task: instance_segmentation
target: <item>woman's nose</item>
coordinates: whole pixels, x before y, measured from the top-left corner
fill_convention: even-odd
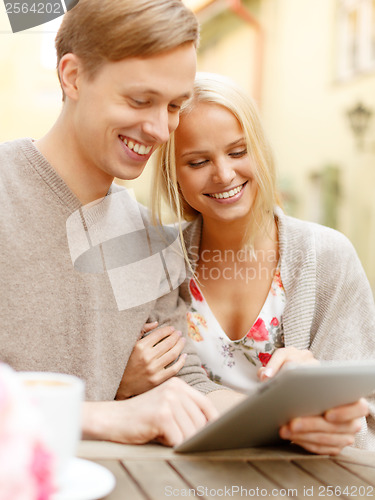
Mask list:
[[[228,160],[219,160],[215,161],[214,165],[214,169],[213,178],[214,182],[228,186],[232,182],[236,175],[235,171],[233,168],[229,159]]]

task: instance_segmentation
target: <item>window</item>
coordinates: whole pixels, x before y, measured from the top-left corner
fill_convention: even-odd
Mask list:
[[[346,79],[358,74],[375,69],[375,0],[339,0],[338,23],[338,79]]]

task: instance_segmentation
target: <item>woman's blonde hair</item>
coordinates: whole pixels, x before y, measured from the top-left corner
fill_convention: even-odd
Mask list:
[[[249,157],[254,169],[254,177],[257,187],[255,198],[252,207],[252,219],[245,238],[247,243],[252,243],[252,238],[256,230],[260,228],[267,231],[272,220],[274,207],[279,201],[276,186],[276,177],[273,157],[270,146],[266,138],[254,101],[233,81],[220,75],[204,73],[198,73],[195,81],[192,99],[181,109],[181,117],[187,114],[198,104],[202,102],[215,104],[228,109],[238,120],[244,133]],[[168,142],[161,146],[158,151],[153,183],[152,202],[154,219],[162,220],[162,199],[172,209],[180,224],[183,220],[192,221],[200,214],[189,205],[183,197],[178,184],[176,166],[174,134],[172,134]]]
[[[134,57],[146,57],[173,49],[185,43],[192,42],[197,46],[199,37],[199,28],[197,20],[193,12],[186,7],[181,0],[79,0],[78,4],[64,15],[63,21],[57,34],[55,42],[57,54],[57,68],[62,57],[68,53],[74,53],[80,58],[89,78],[93,78],[103,63],[119,61],[125,58]]]

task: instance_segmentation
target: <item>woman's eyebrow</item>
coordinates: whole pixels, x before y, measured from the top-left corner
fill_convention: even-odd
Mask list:
[[[231,147],[241,143],[246,142],[245,137],[242,137],[237,140],[232,142],[233,143],[228,144],[227,147]]]
[[[196,155],[203,154],[207,154],[208,152],[208,150],[191,150],[193,151],[189,151],[185,152],[179,156],[182,158],[189,155],[193,155],[198,154]],[[230,143],[225,147],[228,148],[229,148],[237,145],[246,142],[244,137],[242,137]]]
[[[196,150],[198,151],[193,150],[192,151],[188,151],[184,153],[181,155],[179,156],[182,158],[186,156],[193,155],[206,154],[209,152],[206,150]]]

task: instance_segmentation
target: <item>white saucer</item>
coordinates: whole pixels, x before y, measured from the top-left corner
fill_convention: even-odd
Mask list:
[[[77,458],[73,458],[69,464],[64,477],[64,483],[57,493],[52,496],[52,500],[96,500],[104,497],[112,491],[116,483],[115,478],[109,470],[102,466],[90,461]]]

